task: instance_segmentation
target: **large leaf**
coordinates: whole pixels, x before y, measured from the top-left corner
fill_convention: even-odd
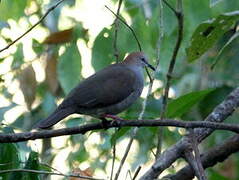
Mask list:
[[[227,95],[233,90],[233,88],[228,86],[222,86],[215,89],[215,90],[207,94],[200,102],[198,108],[199,108],[199,112],[202,118],[205,118],[218,104],[222,102]]]
[[[0,19],[3,20],[7,20],[9,18],[17,20],[24,15],[24,10],[27,4],[27,0],[10,0],[12,1],[6,0],[2,0],[0,4]]]
[[[194,92],[189,93],[185,95],[181,96],[180,97],[176,99],[171,101],[168,105],[168,107],[166,113],[166,117],[171,118],[179,117],[191,109],[193,105],[194,105],[204,98],[206,95],[215,90],[213,89],[208,89],[206,90],[205,90]]]
[[[157,98],[156,100],[153,96],[149,96],[147,102],[147,104],[143,118],[146,119],[151,119],[156,118],[160,115],[161,103]],[[138,100],[124,112],[122,117],[125,119],[137,119],[139,115],[142,110],[142,107],[143,99],[141,98]]]
[[[113,36],[114,38],[114,28],[108,29],[109,28],[104,28],[98,35],[94,42],[94,44],[92,52],[92,65],[96,71],[102,69],[110,64],[115,63],[116,59],[114,55],[114,50],[113,45],[114,41]],[[124,57],[126,53],[129,53],[133,51],[138,51],[137,45],[135,40],[133,36],[129,30],[124,25],[120,24],[119,25],[118,30],[117,46],[119,58],[119,61],[123,60]]]
[[[82,70],[81,61],[81,57],[76,44],[72,43],[70,46],[66,47],[66,52],[65,50],[64,54],[59,57],[58,69],[58,73],[59,79],[61,86],[66,94],[68,94],[70,90],[72,90],[79,82],[81,78],[81,68]]]
[[[212,67],[213,69],[218,62],[220,58],[221,60],[221,55],[223,55],[223,54],[227,56],[228,58],[229,59],[230,59],[227,53],[228,53],[228,50],[233,49],[237,44],[238,46],[239,32],[236,32],[236,33],[232,35],[230,39],[226,42],[226,44],[222,47],[217,55],[216,59],[215,57],[215,62],[213,63]],[[232,54],[231,52],[230,54]]]
[[[193,34],[192,39],[191,37],[191,42],[190,46],[186,49],[187,57],[187,58],[189,62],[193,62],[194,61],[200,57],[215,44],[218,39],[222,37],[224,33],[228,31],[232,26],[233,24],[239,20],[239,11],[233,11],[235,12],[226,13],[218,16],[217,18],[203,23],[198,26]]]
[[[30,152],[27,162],[24,168],[24,169],[39,170],[40,170],[39,166],[38,153],[33,151],[31,152]],[[39,174],[37,173],[23,173],[24,175],[23,179],[24,178],[26,180],[34,180],[32,179],[36,180],[40,179]]]
[[[20,162],[18,149],[16,145],[17,144],[9,143],[0,143],[0,165],[0,170],[13,169],[15,169],[19,167],[19,162]],[[13,179],[13,175],[15,175],[16,180],[20,175],[20,173],[5,173],[7,174],[2,173],[4,174],[0,174],[0,179],[4,179],[9,180]]]

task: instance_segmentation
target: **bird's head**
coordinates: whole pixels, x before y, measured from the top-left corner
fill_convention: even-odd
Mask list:
[[[149,63],[147,58],[143,52],[132,52],[134,53],[130,53],[124,60],[123,63],[127,65],[129,65],[141,67],[145,67],[145,66],[150,68],[155,71],[155,68],[150,64]]]

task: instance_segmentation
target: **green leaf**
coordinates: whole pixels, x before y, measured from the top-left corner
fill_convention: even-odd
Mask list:
[[[82,69],[81,62],[81,57],[76,44],[75,45],[74,43],[69,46],[66,46],[66,50],[63,55],[60,56],[58,66],[58,73],[59,79],[61,86],[66,94],[68,94],[79,82],[81,78],[81,67]]]
[[[225,85],[217,88],[213,91],[209,93],[205,96],[204,97],[200,102],[198,106],[199,110],[199,112],[202,118],[206,118],[211,111],[212,113],[212,111],[218,104],[222,102],[225,98],[233,89],[232,87],[226,86]]]
[[[130,16],[132,17],[136,17],[134,16],[137,15],[139,11],[139,8],[138,7],[140,6],[140,2],[138,1],[125,1],[124,4],[125,2],[125,7],[127,8],[125,8]]]
[[[32,47],[35,53],[39,54],[43,52],[44,50],[44,46],[35,39],[32,39]]]
[[[85,147],[82,143],[78,151],[74,152],[71,152],[69,155],[69,161],[67,161],[71,163],[71,164],[76,161],[80,162],[84,162],[84,161],[88,160],[89,156],[89,154],[86,150],[86,149]]]
[[[7,20],[9,18],[16,20],[17,20],[21,17],[25,15],[24,12],[25,8],[27,4],[27,0],[10,0],[12,1],[6,0],[2,0],[0,6],[0,19],[3,20]]]
[[[1,167],[0,165],[0,170],[13,169],[15,169],[19,167],[20,163],[19,163],[20,161],[18,147],[17,148],[16,144],[10,143],[0,143],[0,161]],[[4,174],[0,174],[0,179],[4,179],[9,180],[13,178],[13,174],[15,177],[17,179],[16,177],[19,177],[20,173],[6,173]]]
[[[230,45],[233,44],[234,41],[237,40],[238,36],[239,38],[239,32],[237,32],[234,34],[233,35],[226,43],[220,50],[219,53],[218,52],[216,59],[215,57],[215,62],[213,63],[212,68],[213,69],[218,62],[221,56],[224,52],[226,49],[230,49],[228,47],[232,46]]]
[[[116,141],[127,133],[131,128],[132,127],[124,127],[126,128],[121,128],[113,134],[110,140],[111,144],[112,147],[115,143],[116,145]]]
[[[92,51],[92,65],[96,71],[100,71],[98,70],[102,69],[112,63],[114,58],[113,56],[113,52],[112,43],[113,43],[112,38],[112,32],[110,29],[104,28],[98,35],[94,42],[94,45]]]
[[[20,45],[19,43],[17,50],[14,55],[14,58],[12,62],[11,68],[14,69],[19,68],[24,62],[23,47],[22,42]]]
[[[209,169],[210,174],[209,174],[208,178],[211,180],[228,180],[231,178],[228,178],[222,175],[216,171],[212,169]]]
[[[147,104],[144,115],[143,117],[149,119],[157,118],[160,114],[160,112],[162,104],[160,100],[156,99],[152,96],[149,96],[147,102]],[[139,115],[142,109],[142,106],[143,100],[144,99],[140,98],[131,106],[124,112],[124,114],[123,118],[126,119],[133,119],[138,118]]]
[[[38,153],[33,151],[31,152],[30,152],[27,162],[24,168],[25,169],[38,170],[40,169],[38,157]],[[38,180],[38,179],[40,180],[39,174],[37,173],[32,173],[27,172],[23,173],[23,179],[28,180]]]
[[[233,11],[235,12],[226,13],[218,16],[217,18],[203,23],[198,26],[192,36],[190,45],[186,50],[188,62],[192,62],[199,58],[200,57],[215,44],[217,40],[222,37],[224,33],[228,31],[232,26],[233,24],[239,20],[239,11]]]
[[[166,117],[171,118],[179,117],[191,109],[193,105],[194,105],[204,98],[206,95],[215,90],[216,89],[208,89],[206,90],[205,90],[194,92],[189,93],[171,101],[170,102],[168,105],[168,107],[166,113]]]

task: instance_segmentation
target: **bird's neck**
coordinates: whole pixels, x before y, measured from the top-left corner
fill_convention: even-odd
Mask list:
[[[143,79],[143,67],[133,65],[129,64],[127,64],[127,68],[128,68],[133,71],[136,75],[137,76],[142,79]]]

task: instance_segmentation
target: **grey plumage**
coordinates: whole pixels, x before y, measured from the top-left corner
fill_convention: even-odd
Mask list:
[[[145,55],[141,52],[136,52],[130,54],[123,62],[116,64],[111,65],[96,73],[83,81],[69,93],[69,94],[57,108],[49,117],[41,121],[34,127],[39,128],[47,128],[52,126],[69,115],[74,113],[90,115],[96,117],[101,118],[107,114],[114,115],[119,113],[123,111],[129,107],[140,95],[142,91],[144,84],[143,71],[143,67],[147,65],[150,66],[147,62]]]

